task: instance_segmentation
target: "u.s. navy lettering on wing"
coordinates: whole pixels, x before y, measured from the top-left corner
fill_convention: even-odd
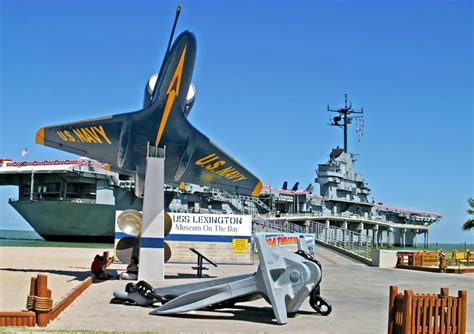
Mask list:
[[[225,166],[227,162],[214,153],[212,153],[195,161],[195,164],[202,167],[216,175],[221,176],[225,178],[234,182],[246,180],[248,178],[231,166]]]
[[[112,144],[112,143],[108,137],[106,132],[103,126],[93,126],[89,127],[78,128],[67,130],[61,130],[55,131],[60,139],[66,142],[75,142],[105,144],[103,143]]]

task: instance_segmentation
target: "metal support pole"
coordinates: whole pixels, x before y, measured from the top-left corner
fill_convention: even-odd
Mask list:
[[[374,225],[374,227],[372,231],[373,241],[373,245],[377,250],[379,247],[379,235],[378,231],[379,227],[378,225]]]
[[[143,204],[143,215],[142,230],[140,242],[140,265],[139,269],[138,280],[153,281],[164,281],[164,163],[165,159],[156,157],[148,157],[146,161],[146,168]]]
[[[366,240],[366,255],[368,256],[372,256],[373,255],[369,254],[369,243],[367,238]]]
[[[198,256],[198,265],[197,276],[199,277],[203,277],[202,271],[203,269],[203,257],[199,255]]]
[[[330,222],[331,221],[327,220],[325,222],[325,242],[328,243],[329,238],[330,226]]]
[[[34,184],[34,172],[33,169],[31,173],[30,188],[30,201],[33,201]]]

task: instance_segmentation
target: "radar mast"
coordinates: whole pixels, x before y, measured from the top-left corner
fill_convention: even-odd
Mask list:
[[[364,128],[363,121],[363,108],[356,110],[352,109],[352,103],[348,102],[347,94],[345,94],[345,104],[343,108],[333,109],[330,108],[328,104],[327,111],[338,113],[338,115],[332,118],[330,126],[334,126],[338,127],[343,128],[344,132],[344,152],[348,153],[348,139],[347,128],[349,124],[352,124],[352,120],[356,120],[357,124],[356,130],[359,135],[363,135]],[[351,116],[351,114],[360,114],[360,116]]]

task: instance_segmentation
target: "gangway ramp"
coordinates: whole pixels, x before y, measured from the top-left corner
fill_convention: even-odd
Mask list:
[[[341,253],[326,247],[323,245],[319,244],[316,252],[316,256],[317,260],[321,262],[324,267],[331,266],[346,266],[359,265],[363,265],[361,262],[342,254]]]

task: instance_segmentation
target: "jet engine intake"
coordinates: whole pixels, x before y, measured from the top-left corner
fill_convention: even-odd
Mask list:
[[[150,106],[152,102],[154,89],[155,90],[158,79],[158,73],[154,73],[148,80],[145,88],[144,97],[143,107],[145,108]],[[186,98],[186,102],[184,112],[185,117],[189,117],[188,116],[194,103],[196,94],[196,90],[195,85],[191,83],[188,90]]]

